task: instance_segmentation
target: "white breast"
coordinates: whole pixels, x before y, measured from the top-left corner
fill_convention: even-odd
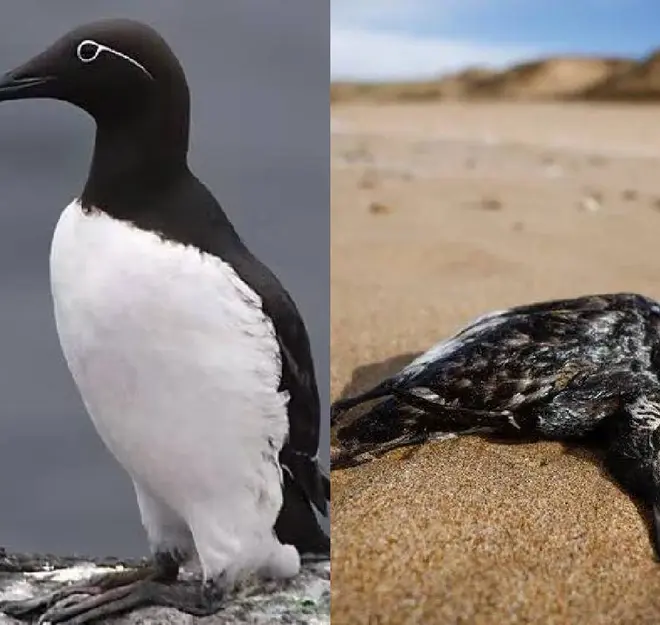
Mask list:
[[[102,439],[133,478],[163,500],[186,520],[211,512],[224,533],[239,535],[271,530],[281,506],[281,471],[275,460],[287,433],[286,393],[277,393],[281,374],[280,354],[272,324],[262,311],[260,298],[240,280],[231,267],[217,258],[163,239],[98,211],[85,214],[76,201],[65,209],[56,227],[51,250],[51,281],[57,327],[64,355],[90,415]]]

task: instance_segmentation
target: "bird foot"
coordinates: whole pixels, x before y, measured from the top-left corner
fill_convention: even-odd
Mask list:
[[[222,606],[224,594],[218,586],[210,582],[203,583],[201,590],[199,582],[172,582],[166,583],[155,581],[157,575],[150,566],[139,569],[110,573],[80,584],[69,585],[42,596],[25,600],[0,602],[0,611],[17,619],[41,624],[50,623],[65,623],[69,625],[80,625],[93,622],[103,622],[107,619],[141,607],[154,606],[170,607],[197,616],[206,616],[216,613]]]
[[[71,601],[71,597],[97,595],[116,587],[132,583],[140,579],[145,579],[154,575],[154,567],[146,566],[134,569],[118,571],[95,576],[84,582],[71,585],[67,584],[56,590],[46,594],[24,600],[8,601],[0,602],[0,611],[15,618],[29,620],[34,618],[38,614],[56,604],[67,603]]]

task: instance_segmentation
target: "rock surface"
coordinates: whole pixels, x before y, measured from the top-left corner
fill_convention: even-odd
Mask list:
[[[284,623],[291,625],[323,625],[329,623],[330,589],[330,562],[305,564],[301,574],[289,583],[271,582],[247,585],[236,592],[228,602],[226,609],[210,617],[196,618],[173,609],[152,607],[141,609],[109,622],[117,625],[210,625],[241,624],[260,625]],[[87,579],[93,575],[140,563],[111,558],[101,559],[85,559],[73,557],[39,556],[23,554],[9,554],[0,548],[0,601],[26,598],[51,591],[64,582],[78,582]],[[20,622],[0,614],[0,625],[14,625]]]

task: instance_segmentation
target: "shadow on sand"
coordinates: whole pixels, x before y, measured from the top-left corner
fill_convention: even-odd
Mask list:
[[[379,401],[374,401],[357,407],[341,415],[331,430],[331,470],[348,468],[376,459],[370,454],[355,454],[351,446],[350,433],[361,420]],[[342,390],[337,400],[351,397],[368,390],[386,378],[396,373],[418,356],[420,352],[401,354],[382,361],[359,366],[352,372],[351,379]],[[598,467],[603,477],[613,484],[633,502],[640,516],[644,521],[651,544],[655,545],[655,534],[652,511],[648,505],[629,493],[609,474],[604,465],[604,451],[595,442],[581,442],[575,443],[563,442],[564,452],[582,462],[592,463]],[[515,445],[538,441],[539,438],[524,438],[514,439],[488,434],[475,434],[494,444]],[[405,443],[391,448],[410,447],[410,451],[402,457],[403,462],[415,453],[421,443]],[[655,558],[660,562],[660,555],[656,553]]]

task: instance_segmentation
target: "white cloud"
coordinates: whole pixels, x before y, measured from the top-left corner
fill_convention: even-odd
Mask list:
[[[494,0],[332,0],[331,69],[332,80],[392,80],[428,78],[469,66],[499,67],[534,55],[539,51],[522,46],[496,45],[462,39],[458,36],[446,37],[414,34],[429,22],[446,32],[460,33],[460,24],[481,8],[492,8]],[[521,0],[497,0],[511,6]]]
[[[459,70],[469,66],[500,67],[535,55],[537,51],[529,48],[481,44],[476,42],[417,36],[405,33],[389,32],[367,29],[333,28],[331,36],[331,75],[333,80],[392,80],[432,78],[446,72]]]

